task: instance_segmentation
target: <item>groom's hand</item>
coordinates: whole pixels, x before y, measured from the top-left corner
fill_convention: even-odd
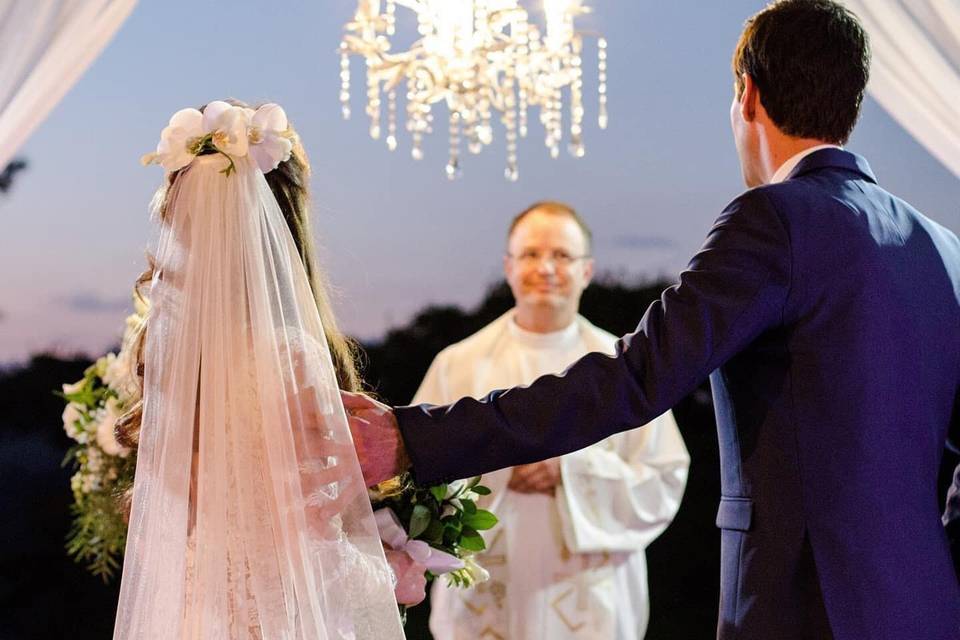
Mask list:
[[[365,395],[341,391],[341,395],[365,482],[370,487],[394,477],[407,470],[410,465],[394,414],[389,406],[380,403]]]

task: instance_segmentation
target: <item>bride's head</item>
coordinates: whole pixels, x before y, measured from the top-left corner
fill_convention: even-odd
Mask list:
[[[340,388],[357,392],[361,386],[357,369],[355,344],[338,330],[329,300],[328,287],[315,255],[309,215],[310,209],[309,187],[310,169],[309,161],[298,136],[294,135],[292,151],[288,159],[281,161],[275,169],[264,174],[265,178],[279,205],[309,279],[329,347]],[[142,415],[142,403],[138,402],[117,424],[117,439],[126,446],[136,447]],[[172,189],[184,168],[168,173],[166,182],[157,195],[159,201],[158,210],[161,220],[170,214],[170,195],[176,191]],[[154,273],[153,257],[148,256],[148,269],[136,280],[133,294],[145,302]],[[143,325],[135,343],[136,378],[141,390],[143,379],[143,350],[148,322]],[[234,100],[227,101],[234,106],[247,107],[245,103]]]

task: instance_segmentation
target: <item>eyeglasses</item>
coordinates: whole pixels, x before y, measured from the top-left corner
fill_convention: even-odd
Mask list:
[[[523,266],[529,266],[538,265],[543,261],[549,261],[559,267],[567,267],[577,261],[591,257],[589,254],[577,256],[571,255],[564,250],[542,251],[532,249],[523,251],[518,254],[506,254],[511,258]]]

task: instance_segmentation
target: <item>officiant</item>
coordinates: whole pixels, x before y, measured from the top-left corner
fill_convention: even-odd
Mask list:
[[[582,450],[542,462],[505,469],[484,476],[484,484],[493,490],[480,505],[496,512],[501,523],[486,535],[487,550],[478,560],[490,572],[490,579],[469,590],[447,589],[442,583],[433,587],[430,629],[437,640],[474,640],[478,638],[508,638],[512,640],[638,640],[644,637],[649,615],[645,548],[668,526],[678,510],[687,478],[689,456],[670,410],[643,429],[622,433]],[[516,216],[509,229],[504,269],[516,306],[475,334],[443,350],[433,362],[412,402],[446,404],[465,396],[480,397],[495,389],[530,383],[539,376],[559,372],[588,352],[614,353],[616,337],[600,329],[578,314],[580,297],[592,278],[591,231],[573,208],[560,202],[538,202]]]

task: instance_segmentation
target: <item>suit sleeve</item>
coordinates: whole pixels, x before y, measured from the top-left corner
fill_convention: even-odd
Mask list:
[[[639,551],[644,549],[665,530],[677,513],[683,495],[689,467],[689,456],[672,413],[668,411],[641,429],[636,429],[561,458],[562,485],[558,487],[557,502],[566,546],[574,553]]]
[[[762,190],[751,190],[730,204],[714,224],[702,249],[694,257],[676,285],[669,288],[648,309],[635,332],[619,340],[614,356],[592,352],[560,374],[541,377],[528,386],[493,392],[481,400],[465,398],[447,406],[426,405],[396,408],[396,415],[417,482],[430,485],[565,454],[646,423],[664,413],[766,329],[781,324],[792,272],[789,236],[780,217]],[[466,424],[470,429],[454,428]]]

